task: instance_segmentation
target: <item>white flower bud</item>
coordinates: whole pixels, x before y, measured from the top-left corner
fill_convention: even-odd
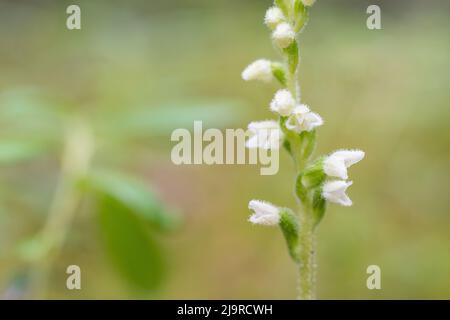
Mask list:
[[[289,116],[294,108],[296,103],[295,100],[290,92],[291,91],[285,90],[287,89],[283,89],[278,91],[277,91],[274,98],[271,103],[270,108],[272,111],[277,113],[281,115],[282,116]]]
[[[274,41],[279,47],[283,49],[289,47],[287,46],[291,45],[294,40],[296,35],[294,31],[289,23],[284,22],[279,24],[278,24],[276,28],[272,34],[272,37]]]
[[[353,184],[350,180],[350,182],[339,180],[335,181],[331,181],[327,182],[323,185],[322,192],[322,197],[328,201],[339,204],[345,206],[351,206],[352,202],[345,192],[346,192],[347,188]]]
[[[364,158],[365,154],[362,150],[340,150],[335,152],[330,155],[324,160],[323,167],[324,172],[329,176],[336,177],[343,179],[347,179],[348,177],[347,168],[360,161]]]
[[[312,6],[315,2],[317,0],[302,0],[302,3],[306,6]]]
[[[279,149],[284,136],[279,126],[278,122],[271,120],[266,120],[268,121],[253,122],[248,125],[249,130],[252,135],[250,139],[247,141],[246,146],[248,148],[261,148],[266,150],[273,149]]]
[[[254,224],[264,225],[269,226],[275,226],[279,224],[280,218],[280,212],[279,208],[275,206],[270,203],[258,200],[251,200],[249,203],[249,209],[255,213],[249,217],[249,221]]]
[[[265,23],[269,28],[274,29],[275,29],[277,25],[285,21],[285,17],[283,13],[280,8],[276,7],[272,7],[267,10],[265,17]]]
[[[255,80],[259,80],[265,82],[270,82],[273,78],[272,65],[271,61],[263,59],[260,59],[250,64],[242,73],[242,78],[246,81]]]
[[[311,112],[307,106],[303,104],[296,106],[293,110],[289,118],[286,122],[286,128],[295,132],[300,133],[304,131],[310,131],[319,126],[323,125],[323,120],[318,114]]]

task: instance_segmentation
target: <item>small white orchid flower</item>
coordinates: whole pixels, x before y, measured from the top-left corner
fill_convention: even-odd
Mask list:
[[[249,209],[255,213],[249,217],[249,221],[254,224],[264,225],[269,226],[275,226],[279,224],[280,218],[280,212],[279,208],[270,203],[258,200],[251,200],[249,203]]]
[[[294,98],[289,90],[283,89],[278,91],[277,91],[274,98],[271,103],[270,108],[272,111],[277,113],[281,115],[282,116],[289,116],[294,108],[296,103]]]
[[[330,155],[324,160],[323,167],[324,172],[329,176],[336,177],[343,179],[348,179],[347,168],[360,161],[364,158],[365,154],[362,150],[340,150],[335,152]]]
[[[273,78],[272,65],[271,61],[263,59],[259,59],[248,66],[242,73],[242,78],[246,81],[257,80],[265,82],[270,82]]]
[[[352,181],[347,182],[342,180],[332,181],[326,182],[323,186],[322,191],[322,195],[327,201],[339,204],[345,206],[351,206],[352,202],[346,193],[347,188],[352,185]]]
[[[281,22],[285,21],[285,17],[280,8],[276,7],[272,7],[267,10],[264,21],[267,26],[272,29],[276,28],[278,24],[283,23]]]
[[[286,128],[295,132],[300,133],[303,131],[310,131],[319,126],[323,125],[323,119],[317,114],[312,112],[311,113],[309,107],[303,104],[300,104],[295,107],[292,112],[289,118],[286,122]]]
[[[268,150],[269,149],[279,149],[284,136],[279,126],[278,122],[271,120],[266,120],[268,121],[253,122],[248,125],[249,130],[252,135],[247,142],[246,145],[247,148],[260,148]]]
[[[272,34],[272,37],[274,41],[280,48],[284,49],[290,46],[294,40],[296,35],[295,32],[289,23],[285,22],[278,24],[276,28]]]

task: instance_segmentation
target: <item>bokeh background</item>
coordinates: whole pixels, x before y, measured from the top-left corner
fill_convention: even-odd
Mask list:
[[[280,205],[293,206],[293,165],[283,153],[280,172],[274,176],[261,176],[256,166],[175,166],[170,159],[170,133],[181,126],[192,130],[193,120],[203,120],[204,127],[245,128],[249,121],[271,118],[268,105],[277,86],[242,82],[240,71],[256,57],[277,58],[262,20],[271,0],[75,1],[82,9],[82,30],[69,32],[65,26],[69,1],[0,1],[0,290],[2,297],[27,297],[35,260],[45,260],[33,239],[45,225],[61,171],[60,166],[64,133],[71,130],[68,119],[79,118],[93,133],[96,142],[91,167],[112,169],[140,182],[158,201],[158,210],[178,212],[181,219],[171,231],[161,232],[142,219],[129,224],[126,215],[139,217],[147,198],[120,179],[97,184],[133,210],[133,198],[138,203],[136,212],[118,214],[115,205],[106,206],[106,216],[119,216],[118,221],[108,222],[95,194],[85,191],[60,248],[49,267],[45,286],[31,297],[59,298],[230,299],[290,299],[296,296],[296,271],[288,256],[281,233],[275,228],[254,227],[247,223],[249,199],[265,199]],[[449,196],[450,130],[449,51],[450,7],[448,1],[316,1],[309,24],[301,38],[301,80],[303,100],[324,117],[325,125],[319,131],[317,155],[344,147],[365,149],[367,158],[350,171],[354,183],[349,193],[355,204],[350,209],[331,205],[318,231],[318,298],[367,299],[450,298],[450,200]],[[82,271],[82,290],[66,290],[66,266],[78,264]],[[367,5],[380,4],[382,11],[382,31],[366,29]],[[382,291],[366,289],[366,268],[373,263],[382,269]],[[145,229],[140,237],[133,230]]]

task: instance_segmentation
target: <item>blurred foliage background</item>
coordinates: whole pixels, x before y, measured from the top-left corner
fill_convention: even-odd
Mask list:
[[[244,84],[239,75],[243,68],[257,57],[277,58],[270,44],[269,33],[261,21],[270,0],[77,1],[82,11],[82,31],[68,31],[65,26],[69,1],[0,1],[0,290],[2,297],[20,297],[27,293],[35,260],[46,256],[35,236],[44,228],[61,178],[61,163],[74,120],[88,130],[93,141],[79,140],[74,144],[82,150],[85,142],[96,145],[87,172],[72,188],[81,197],[63,242],[48,269],[47,284],[36,296],[56,298],[165,298],[197,299],[223,298],[288,299],[295,297],[296,270],[289,259],[280,230],[254,227],[247,223],[249,199],[260,198],[281,205],[292,206],[293,168],[289,158],[283,153],[279,175],[261,177],[256,166],[174,166],[170,159],[172,129],[183,127],[192,129],[193,120],[203,120],[204,127],[245,128],[249,121],[271,118],[268,106],[276,87],[254,83]],[[318,233],[318,297],[323,298],[450,298],[450,199],[448,195],[450,176],[449,86],[449,1],[317,1],[301,41],[301,80],[303,100],[322,116],[327,124],[319,130],[317,155],[344,147],[365,149],[367,158],[351,171],[355,184],[349,191],[355,205],[349,209],[331,205]],[[78,264],[82,271],[82,290],[68,291],[65,286],[67,265]],[[380,4],[382,11],[382,30],[371,31],[366,28],[367,5]],[[366,268],[373,263],[382,268],[382,291],[366,289]]]

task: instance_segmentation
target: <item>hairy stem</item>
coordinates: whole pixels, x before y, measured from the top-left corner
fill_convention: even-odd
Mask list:
[[[299,245],[300,261],[298,265],[299,279],[298,290],[298,298],[304,300],[315,299],[314,287],[315,279],[314,280],[315,272],[315,262],[314,264],[315,254],[314,227],[311,213],[306,210],[301,210],[299,216],[300,223],[299,234]]]
[[[315,268],[314,257],[315,252],[314,243],[314,227],[313,216],[311,212],[310,205],[302,202],[299,196],[297,196],[298,200],[301,204],[302,209],[298,212],[299,224],[299,230],[298,234],[299,242],[299,255],[298,270],[299,274],[298,279],[298,298],[304,300],[314,299]],[[290,51],[287,60],[287,70],[289,70],[287,81],[288,85],[287,87],[298,104],[300,102],[300,87],[298,78],[299,72],[298,73],[299,65],[298,66],[299,57],[298,46],[295,51]],[[291,140],[292,153],[296,167],[297,175],[303,170],[308,156],[304,154],[303,141],[296,139]],[[295,68],[289,67],[289,61],[297,61]]]

